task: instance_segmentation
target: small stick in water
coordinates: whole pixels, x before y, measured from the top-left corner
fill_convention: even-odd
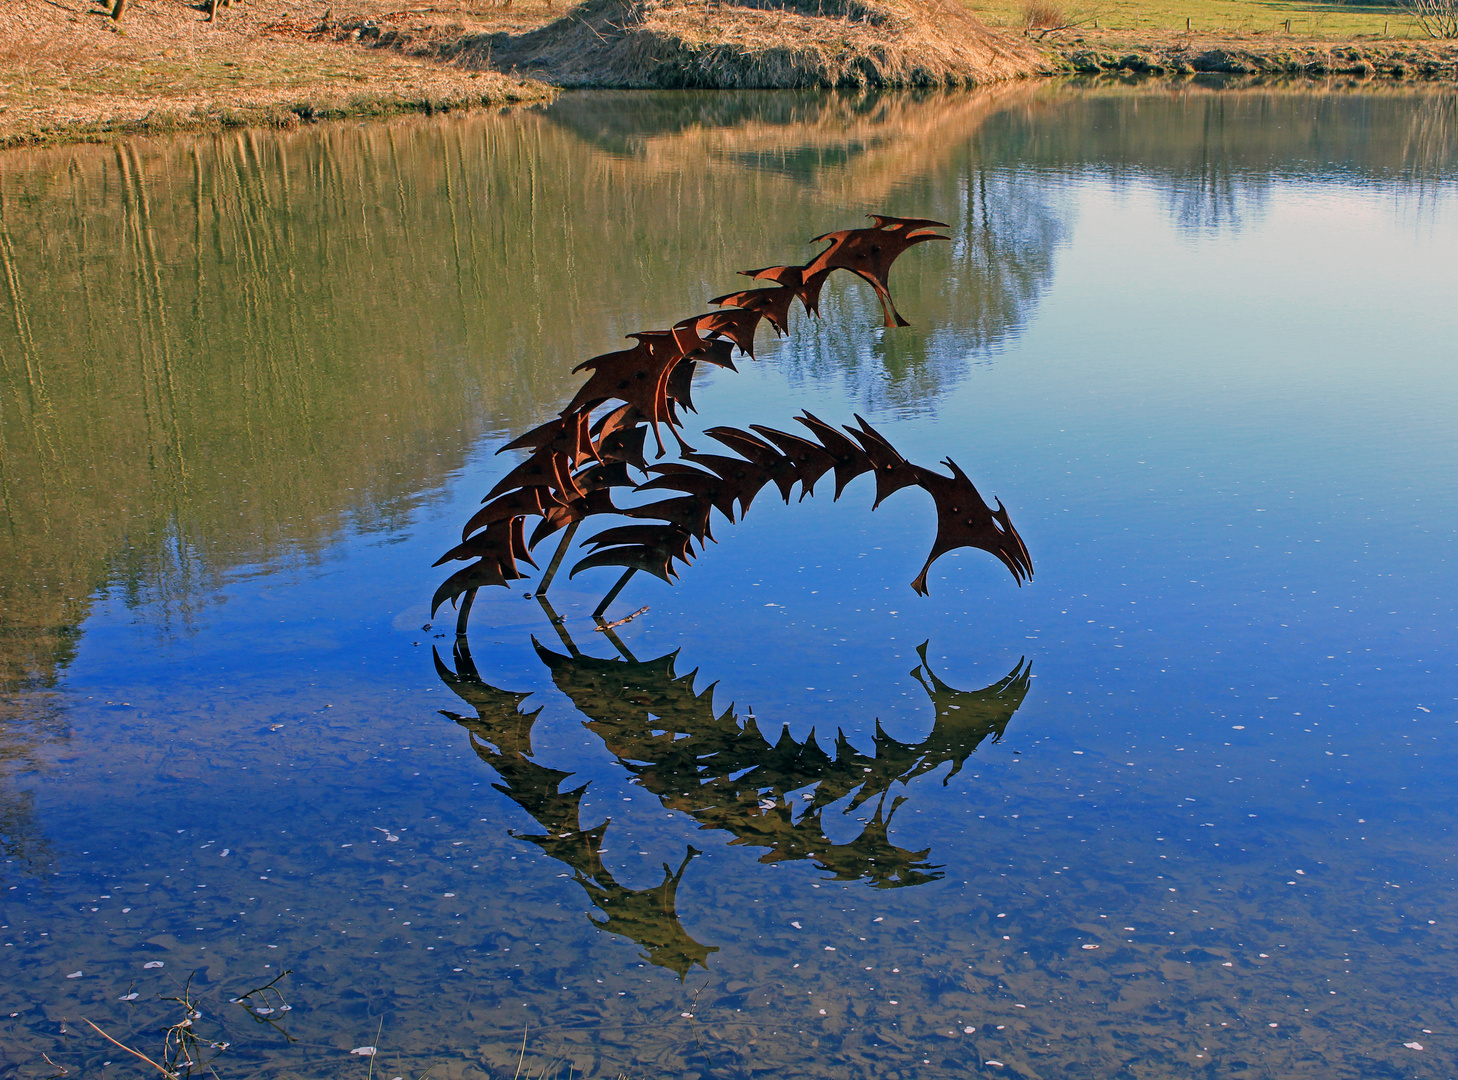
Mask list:
[[[646,605],[639,609],[620,619],[609,623],[603,623],[593,628],[599,632],[606,632],[631,621],[651,609]]]

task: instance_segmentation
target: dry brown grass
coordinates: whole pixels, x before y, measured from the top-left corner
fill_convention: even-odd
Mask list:
[[[119,26],[101,8],[82,0],[5,0],[5,15],[0,21],[0,145],[248,123],[290,125],[312,117],[495,104],[549,97],[550,88],[491,73],[471,72],[417,58],[307,36],[302,29],[318,24],[328,4],[293,0],[252,0],[223,11],[215,23],[204,22],[204,11],[182,0],[134,0]]]
[[[0,146],[241,124],[291,126],[302,120],[418,109],[428,111],[547,98],[553,91],[537,79],[563,86],[727,88],[965,86],[1030,75],[1047,65],[1040,53],[1007,32],[990,30],[953,0],[593,0],[569,10],[562,0],[446,0],[406,7],[407,0],[248,0],[208,20],[202,0],[133,0],[119,24],[89,0],[2,0],[8,7],[0,25]]]
[[[951,87],[977,85],[1036,74],[1046,64],[1041,54],[1012,35],[989,29],[952,0],[765,0],[723,3],[718,0],[587,0],[569,15],[529,34],[474,39],[460,43],[458,54],[468,64],[529,73],[562,86],[640,88]]]
[[[1051,0],[1029,0],[1024,5],[1022,11],[1022,24],[1027,29],[1049,29],[1068,25],[1067,17],[1062,7]]]

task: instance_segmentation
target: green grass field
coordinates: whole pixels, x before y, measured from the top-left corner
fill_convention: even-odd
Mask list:
[[[1349,39],[1360,36],[1427,39],[1413,21],[1397,4],[1303,2],[1299,0],[1052,0],[1067,17],[1091,28],[1096,18],[1098,30],[1161,34],[1186,31],[1201,35],[1240,34],[1280,35],[1301,38]],[[969,7],[991,24],[1018,27],[1025,25],[1027,0],[969,0]],[[1050,42],[1069,35],[1065,32],[1048,37]]]

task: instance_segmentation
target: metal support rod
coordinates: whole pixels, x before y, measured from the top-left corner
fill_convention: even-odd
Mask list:
[[[564,645],[572,656],[581,657],[581,653],[565,629],[564,620],[560,617],[547,599],[538,592],[535,598],[548,618]]]
[[[477,592],[477,588],[470,588],[465,592],[464,597],[459,606],[456,630],[457,637],[465,637],[470,613]]]
[[[569,525],[541,581],[536,590],[538,596],[545,594],[550,586],[572,540],[581,523],[581,518]]]
[[[637,571],[630,567],[607,594],[592,613],[594,617],[600,616],[617,597]]]
[[[463,636],[457,638],[454,643],[452,651],[457,673],[462,674],[469,672],[477,672],[470,650],[468,639]]]

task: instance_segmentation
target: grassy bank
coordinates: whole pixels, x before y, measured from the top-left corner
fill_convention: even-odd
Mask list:
[[[207,22],[204,7],[176,0],[133,0],[120,23],[88,0],[10,0],[0,26],[0,146],[99,140],[126,134],[215,129],[233,126],[290,126],[317,119],[501,105],[547,99],[555,92],[544,84],[487,71],[472,71],[390,51],[371,49],[318,31],[325,5],[284,0],[244,0]],[[364,5],[363,17],[386,14],[385,5]]]
[[[966,0],[973,13],[990,24],[1023,33],[1072,70],[1088,73],[1099,71],[1149,71],[1186,74],[1201,71],[1249,76],[1348,76],[1419,80],[1458,80],[1458,41],[1434,41],[1398,3],[1329,3],[1323,0]]]
[[[314,120],[437,111],[547,100],[562,86],[675,87],[959,86],[1040,73],[1107,71],[1458,80],[1458,43],[1432,42],[1395,6],[1285,0],[750,0],[590,0],[573,8],[558,0],[359,0],[240,0],[208,20],[206,0],[133,0],[120,23],[90,0],[10,0],[0,27],[0,147],[241,126],[289,127]]]
[[[1422,80],[1458,80],[1458,41],[1433,40],[1400,5],[1384,3],[1332,3],[1309,0],[967,0],[972,11],[989,24],[1023,33],[1076,72],[1121,71],[1168,73],[1214,72],[1229,75],[1326,77],[1336,75]]]

